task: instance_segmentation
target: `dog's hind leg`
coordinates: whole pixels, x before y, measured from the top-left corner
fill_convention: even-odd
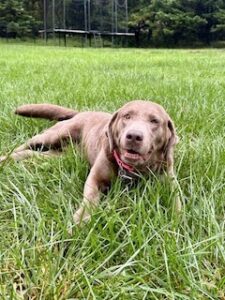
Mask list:
[[[24,150],[23,150],[16,152],[14,152],[8,155],[2,156],[0,158],[0,163],[1,163],[9,159],[12,159],[16,161],[20,161],[26,159],[34,157],[49,157],[58,156],[63,152],[53,150],[49,150],[44,152],[36,151],[28,149]]]
[[[36,154],[44,156],[51,156],[61,152],[65,146],[69,144],[70,141],[75,142],[79,140],[80,131],[80,127],[77,122],[71,119],[71,120],[62,121],[58,123],[46,130],[42,133],[36,135],[29,140],[24,144],[15,149],[13,152],[0,158],[0,163],[8,158],[11,158],[15,160],[20,160],[35,156]]]

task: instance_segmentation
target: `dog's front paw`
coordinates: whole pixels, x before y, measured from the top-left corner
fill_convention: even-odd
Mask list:
[[[74,213],[73,217],[74,223],[77,225],[81,225],[84,221],[85,223],[89,221],[91,217],[90,213],[88,212],[86,208],[80,207],[82,208],[80,208]]]
[[[176,196],[174,200],[174,209],[176,213],[177,213],[181,212],[182,208],[182,204],[181,201],[180,196]]]
[[[6,160],[6,156],[1,156],[0,159],[0,163]]]

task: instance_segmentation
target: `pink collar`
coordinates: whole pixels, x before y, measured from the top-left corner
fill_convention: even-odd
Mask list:
[[[117,150],[113,150],[113,155],[117,163],[120,168],[121,169],[125,170],[129,172],[134,172],[134,168],[131,166],[127,164],[122,161],[119,155],[116,151]]]

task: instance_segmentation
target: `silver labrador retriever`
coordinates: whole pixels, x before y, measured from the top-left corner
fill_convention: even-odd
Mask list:
[[[3,161],[9,157],[19,160],[37,155],[49,156],[58,155],[71,140],[75,143],[80,143],[85,151],[88,160],[91,166],[91,169],[84,186],[84,196],[83,201],[79,209],[74,213],[74,220],[76,224],[86,221],[90,218],[90,210],[97,206],[99,201],[101,191],[108,186],[115,175],[122,174],[121,176],[127,178],[132,178],[139,174],[148,174],[149,172],[166,173],[169,177],[174,178],[173,161],[173,157],[174,147],[178,141],[173,122],[163,107],[158,104],[149,101],[135,100],[127,103],[112,115],[104,112],[79,112],[56,105],[46,104],[37,104],[23,105],[16,110],[16,114],[31,117],[45,118],[59,121],[53,126],[43,132],[33,137],[9,155],[1,157],[0,161]],[[182,207],[178,196],[174,202],[178,211]]]

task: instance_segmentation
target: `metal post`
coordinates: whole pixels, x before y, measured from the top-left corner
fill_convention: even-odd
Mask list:
[[[65,0],[63,0],[63,28],[66,29],[66,5]]]
[[[118,22],[117,9],[117,0],[115,0],[115,31],[117,34],[118,30]]]
[[[112,20],[111,29],[112,27],[111,31],[113,35],[114,32],[114,16],[115,18],[114,13],[114,5],[115,1],[113,0],[111,0],[112,6],[112,18],[111,18]],[[114,45],[114,37],[112,34],[112,45]]]
[[[52,24],[53,38],[55,41],[55,0],[52,0]]]
[[[100,4],[100,31],[103,31],[103,6],[104,5]]]
[[[112,5],[111,9],[112,7],[111,14],[111,31],[113,34],[114,30],[114,0],[111,0],[111,7]]]
[[[91,20],[90,13],[91,9],[90,4],[90,0],[86,0],[88,1],[88,31],[92,30],[91,29]]]
[[[128,5],[127,0],[125,0],[125,8],[126,12],[125,10],[126,16],[125,15],[126,20],[126,33],[128,33]]]
[[[87,22],[87,0],[84,0],[84,24],[85,30],[87,33],[87,25],[88,27]],[[85,44],[87,44],[87,34],[86,32],[85,35]]]
[[[44,0],[44,37],[46,44],[47,42],[47,0]]]
[[[84,23],[85,31],[87,31],[87,8],[86,1],[88,0],[84,0]]]

